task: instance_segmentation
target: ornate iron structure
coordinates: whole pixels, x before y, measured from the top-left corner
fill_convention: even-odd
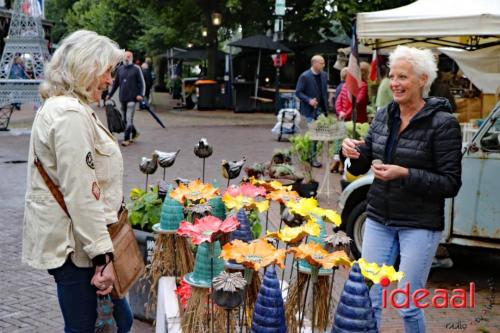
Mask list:
[[[43,78],[44,62],[48,61],[50,56],[46,42],[44,37],[45,33],[42,25],[42,13],[37,0],[16,0],[13,9],[8,35],[5,40],[5,45],[0,63],[0,119],[5,120],[0,122],[0,129],[7,128],[12,109],[6,105],[29,102],[40,103],[40,98],[38,91],[39,85]],[[27,62],[27,66],[30,70],[30,77],[27,79],[10,79],[12,69],[16,56],[20,56]]]

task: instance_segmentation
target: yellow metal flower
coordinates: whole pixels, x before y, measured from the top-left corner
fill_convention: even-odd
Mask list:
[[[183,204],[187,201],[194,203],[202,203],[214,198],[219,194],[219,189],[215,188],[210,184],[203,183],[201,180],[197,179],[189,183],[187,186],[182,183],[174,190],[170,192],[171,198],[176,200]]]
[[[291,186],[285,186],[280,182],[275,180],[271,181],[267,181],[256,179],[255,177],[251,177],[250,179],[250,183],[257,186],[261,186],[265,188],[269,192],[284,189],[291,190]]]
[[[290,213],[298,215],[305,217],[308,217],[313,214],[318,215],[317,213],[318,207],[318,203],[316,199],[314,198],[302,198],[297,201],[290,201],[286,203],[286,205],[289,209]]]
[[[281,240],[281,241],[294,244],[299,242],[308,235],[316,236],[316,237],[320,235],[320,228],[319,224],[313,221],[308,221],[305,225],[297,227],[292,227],[286,226],[278,231],[276,232],[267,232],[267,237],[269,237]]]
[[[296,259],[304,259],[310,264],[314,266],[326,269],[329,269],[335,266],[343,265],[350,266],[351,262],[347,254],[343,251],[337,251],[330,253],[321,247],[321,244],[315,242],[311,242],[306,244],[303,243],[297,247],[292,247],[287,251],[293,253]]]
[[[230,243],[226,243],[223,247],[220,257],[226,260],[234,260],[238,263],[246,267],[257,271],[262,268],[274,263],[278,265],[283,269],[285,268],[284,259],[286,254],[284,249],[278,249],[263,239],[259,239],[249,243],[238,240],[235,240]]]
[[[389,266],[385,265],[380,266],[376,263],[370,263],[366,262],[364,258],[360,258],[357,262],[358,262],[363,276],[368,279],[377,284],[381,282],[381,280],[385,278],[392,282],[393,281],[399,281],[404,277],[404,272],[397,272],[393,266]]]
[[[340,226],[342,222],[341,217],[336,211],[328,209],[325,209],[319,208],[319,213],[325,220],[326,221],[335,224],[336,226]]]
[[[309,220],[314,220],[319,217],[323,218],[328,222],[333,223],[338,226],[341,224],[341,217],[337,212],[333,210],[320,208],[316,199],[312,198],[302,198],[297,201],[289,201],[285,203],[289,210],[292,214],[299,215],[308,219]]]
[[[221,198],[227,209],[239,211],[242,208],[249,210],[256,208],[259,212],[263,212],[269,209],[269,200],[254,200],[253,198],[240,195],[234,197],[227,193]]]

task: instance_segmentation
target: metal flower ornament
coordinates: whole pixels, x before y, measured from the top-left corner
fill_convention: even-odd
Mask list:
[[[269,208],[269,201],[264,199],[265,200],[260,200],[256,198],[249,197],[241,195],[241,194],[233,197],[230,193],[225,193],[222,199],[227,209],[237,211],[242,208],[248,210],[257,209],[259,213],[267,211]]]
[[[192,181],[187,185],[183,183],[179,183],[179,186],[177,188],[170,192],[170,197],[180,202],[181,204],[186,205],[186,203],[193,204],[204,203],[211,199],[215,198],[219,194],[219,190],[215,188],[210,184],[203,183],[201,180],[197,179]]]
[[[238,240],[225,244],[221,253],[221,257],[225,260],[233,260],[249,269],[257,271],[271,264],[276,264],[282,268],[284,268],[285,249],[278,249],[264,239],[259,239],[249,243]]]
[[[337,251],[330,253],[323,249],[321,245],[317,243],[311,242],[312,243],[302,244],[297,247],[293,247],[288,250],[289,252],[294,253],[295,259],[305,259],[308,263],[314,267],[328,269],[333,268],[331,267],[342,265],[347,266],[351,266],[351,261],[347,255],[344,251]]]
[[[301,216],[309,220],[313,220],[318,217],[322,217],[328,222],[332,223],[338,226],[340,226],[342,222],[340,216],[337,212],[333,210],[320,208],[316,199],[314,198],[302,198],[297,201],[289,201],[285,204],[288,208],[290,213]]]
[[[384,265],[380,266],[375,263],[369,263],[363,258],[356,260],[361,270],[361,274],[368,280],[376,284],[380,284],[383,279],[390,282],[399,281],[404,277],[404,272],[397,272],[393,266]]]
[[[312,221],[308,221],[307,223],[302,226],[296,227],[292,227],[286,226],[278,231],[276,232],[269,232],[268,230],[266,237],[271,238],[278,239],[286,243],[292,244],[296,244],[309,235],[318,237],[320,234],[320,227],[317,222]]]
[[[214,242],[220,235],[234,231],[240,225],[235,216],[229,216],[223,221],[213,216],[206,216],[200,219],[195,219],[193,224],[186,221],[181,222],[176,234],[192,238],[192,243],[198,245],[204,242]]]

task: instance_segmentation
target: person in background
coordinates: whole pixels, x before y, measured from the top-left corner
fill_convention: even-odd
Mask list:
[[[450,104],[445,98],[427,97],[432,83],[436,77],[437,67],[432,51],[399,46],[389,55],[390,87],[393,93],[393,101],[378,111],[364,140],[344,139],[341,153],[351,161],[350,172],[355,175],[363,174],[371,169],[375,177],[367,195],[367,215],[363,237],[362,256],[367,262],[388,265],[394,265],[398,256],[400,260],[399,270],[405,274],[398,284],[398,288],[409,288],[410,294],[425,287],[435,253],[441,239],[444,223],[444,199],[454,197],[461,187],[461,152],[462,142],[460,125],[451,112]],[[409,307],[398,308],[403,321],[406,333],[426,333],[424,311],[411,301]],[[382,309],[382,287],[378,284],[373,284],[370,293],[378,328],[380,328]],[[397,303],[401,304],[404,297],[398,294]]]
[[[368,86],[367,81],[369,76],[370,66],[367,62],[361,62],[360,66],[362,82],[361,86],[356,97],[357,123],[363,123],[368,121],[367,113],[368,97]],[[352,103],[349,92],[346,85],[344,84],[338,97],[336,100],[336,111],[339,117],[347,121],[352,120]]]
[[[29,77],[26,72],[22,58],[19,56],[15,56],[14,59],[10,72],[9,79],[29,79]]]
[[[112,70],[124,58],[124,53],[113,40],[90,31],[79,30],[66,37],[60,44],[49,63],[45,67],[44,80],[39,89],[44,102],[33,123],[29,153],[22,244],[22,260],[33,268],[47,270],[56,282],[59,304],[64,320],[64,333],[94,332],[97,315],[97,297],[111,293],[115,279],[113,265],[113,244],[106,225],[117,223],[123,197],[123,162],[120,149],[114,137],[99,120],[90,104],[99,101],[102,91],[112,83]],[[117,324],[119,333],[129,332],[134,321],[127,299],[114,299],[113,316]],[[62,194],[67,208],[66,214],[49,189],[49,182],[42,175],[39,165],[44,169],[48,177],[58,188]]]
[[[141,65],[142,73],[144,78],[145,84],[145,95],[144,95],[146,102],[148,102],[149,104],[150,96],[150,92],[153,84],[153,80],[152,73],[147,62],[145,62]]]
[[[339,146],[339,151],[337,151],[334,155],[332,163],[330,167],[330,172],[333,173],[338,173],[342,174],[343,172],[343,167],[344,159],[342,159],[339,153],[340,152],[340,148]],[[348,68],[344,67],[340,72],[340,77],[341,81],[336,88],[335,98],[338,98],[342,89],[343,85],[345,84],[345,80],[348,72]],[[338,119],[339,115],[336,109],[335,108],[335,112]],[[340,146],[340,140],[336,145]],[[333,103],[335,107],[335,105],[337,103]]]
[[[26,72],[22,58],[18,55],[14,56],[14,61],[10,70],[9,79],[28,79],[30,78]],[[12,103],[12,106],[14,106],[16,110],[20,110],[21,106],[21,103]]]
[[[380,74],[383,78],[381,81],[377,90],[376,103],[377,110],[381,109],[381,108],[386,106],[392,101],[393,97],[393,95],[390,86],[390,80],[387,75],[388,73],[388,68],[384,65],[380,67]]]
[[[432,96],[439,97],[443,97],[447,99],[450,103],[452,110],[452,112],[455,112],[457,108],[454,97],[450,90],[450,88],[448,82],[444,80],[442,71],[438,71],[438,75],[436,80],[435,80],[431,86],[429,95]]]
[[[308,123],[313,122],[322,112],[326,117],[328,114],[328,80],[327,75],[323,70],[325,66],[325,59],[320,55],[316,55],[311,58],[311,68],[301,74],[298,80],[295,93],[300,102],[300,111]],[[311,166],[318,168],[322,166],[320,162],[316,160],[317,144],[318,143],[314,142],[311,154]]]
[[[348,68],[346,67],[344,67],[340,72],[340,82],[337,86],[335,92],[335,102],[340,95],[340,93],[345,82],[346,77],[348,72]],[[338,117],[338,113],[336,109],[335,108],[335,112]],[[335,107],[335,105],[337,103],[333,103]]]
[[[145,61],[148,65],[148,67],[151,72],[153,82],[153,84],[156,79],[156,73],[155,73],[152,59],[150,57],[146,57],[145,60]]]
[[[124,141],[120,144],[123,146],[128,146],[139,136],[139,132],[135,128],[133,121],[137,103],[143,100],[145,92],[145,83],[141,68],[133,63],[133,53],[128,50],[125,54],[125,58],[124,62],[116,71],[116,73],[112,88],[107,98],[111,98],[119,87],[119,99],[121,103],[121,108],[126,124],[124,135]]]

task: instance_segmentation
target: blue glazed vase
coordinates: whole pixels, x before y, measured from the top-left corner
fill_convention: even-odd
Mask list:
[[[224,269],[224,261],[219,257],[221,253],[221,247],[219,241],[212,243],[205,242],[199,245],[197,250],[193,272],[189,273],[184,276],[184,280],[189,284],[196,287],[205,288],[209,288],[211,285],[211,278],[215,277],[221,273]],[[213,246],[213,273],[211,273],[211,254],[210,247]]]
[[[213,198],[208,201],[208,203],[212,208],[211,214],[216,217],[223,221],[226,219],[226,209],[224,204],[220,196],[216,196],[218,197]]]
[[[235,240],[237,239],[245,242],[249,242],[253,240],[253,235],[250,226],[249,222],[248,217],[244,209],[243,208],[238,211],[238,212],[236,216],[240,224],[238,228],[230,234],[230,241]]]
[[[336,311],[333,325],[331,333],[359,333],[363,332],[372,333],[377,333],[376,323],[367,285],[357,262],[352,267],[348,278],[345,283]]]
[[[184,220],[184,209],[181,203],[176,200],[171,198],[168,193],[164,200],[162,207],[160,219],[160,231],[174,232],[178,229],[180,222]]]
[[[284,304],[280,287],[279,281],[277,278],[275,268],[271,266],[267,268],[256,302],[252,318],[251,333],[286,333],[287,331],[285,320]]]

